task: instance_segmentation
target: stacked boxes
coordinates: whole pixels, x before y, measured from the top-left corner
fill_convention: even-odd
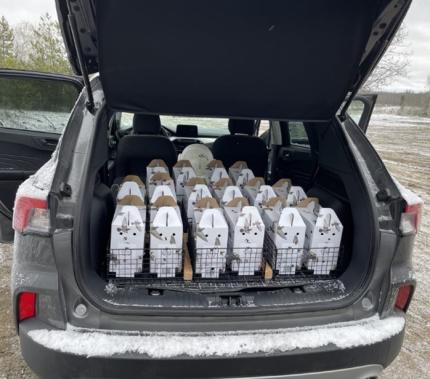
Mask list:
[[[217,201],[213,198],[208,197],[199,200],[194,209],[194,218],[192,230],[192,238],[194,239],[195,255],[195,272],[203,278],[218,278],[221,273],[225,272],[226,266],[227,251],[228,231],[228,227],[222,211],[219,207]]]
[[[121,204],[117,208],[112,221],[111,230],[110,258],[109,265],[109,271],[115,274],[116,277],[121,277],[132,278],[135,274],[140,273],[142,269],[144,250],[145,226],[145,219],[143,219],[139,210],[136,206],[130,205],[125,205]],[[139,204],[140,197],[127,196],[124,204],[133,199]]]
[[[285,207],[286,201],[280,197],[277,197],[272,199],[264,205],[263,212],[263,219],[265,223],[268,236],[273,243],[273,246],[276,250],[273,256],[276,269],[280,275],[290,275],[295,274],[297,269],[301,268],[305,238],[306,226],[297,208]]]
[[[154,219],[150,226],[150,272],[164,278],[173,277],[182,270],[182,256],[183,234],[183,226],[182,221],[176,210],[172,205],[161,206],[157,211]]]
[[[278,275],[294,275],[304,266],[315,275],[328,275],[337,265],[343,226],[333,210],[321,207],[316,199],[308,198],[301,187],[293,186],[289,179],[281,179],[272,186],[265,185],[263,178],[256,178],[245,162],[237,162],[226,171],[221,161],[213,160],[206,166],[205,177],[198,177],[188,160],[178,161],[173,168],[173,180],[165,163],[161,160],[153,160],[147,167],[146,186],[138,176],[127,176],[118,188],[116,211],[112,222],[109,271],[117,277],[132,278],[138,274],[161,278],[175,278],[183,269],[183,237],[184,229],[179,201],[189,224],[189,239],[193,252],[195,274],[204,279],[216,279],[228,272],[238,276],[252,276],[263,272],[264,257],[269,259]],[[146,226],[149,231],[149,238],[145,239]],[[145,250],[148,260],[144,262]]]
[[[189,160],[183,160],[177,162],[173,168],[173,172],[174,176],[176,193],[178,200],[181,201],[185,195],[185,186],[188,181],[192,178],[196,177],[196,174]]]
[[[314,275],[327,275],[336,268],[338,259],[341,240],[343,231],[343,227],[335,212],[329,208],[322,208],[319,204],[318,199],[314,198],[309,198],[296,205],[306,225],[305,247],[307,251],[307,256],[305,260],[305,264],[308,269],[313,271]]]

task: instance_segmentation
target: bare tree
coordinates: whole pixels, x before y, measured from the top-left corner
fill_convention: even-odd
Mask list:
[[[402,26],[397,32],[385,54],[371,75],[363,86],[363,91],[376,91],[394,82],[398,78],[407,76],[407,74],[409,63],[409,57],[410,53],[408,48],[407,39],[408,34],[406,28]]]

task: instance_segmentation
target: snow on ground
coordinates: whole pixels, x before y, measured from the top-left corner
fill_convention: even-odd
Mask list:
[[[155,358],[169,358],[181,356],[199,357],[204,356],[237,356],[242,354],[288,352],[297,349],[316,348],[333,344],[342,349],[372,344],[385,340],[401,332],[404,326],[404,317],[392,317],[382,320],[376,316],[371,318],[354,322],[332,324],[322,327],[281,329],[277,330],[258,330],[251,332],[234,332],[228,333],[222,332],[201,334],[197,333],[151,333],[139,335],[108,333],[97,330],[77,329],[70,326],[65,331],[51,330],[34,330],[29,333],[30,337],[36,342],[52,349],[83,356],[112,356],[117,354],[134,353],[142,354]]]

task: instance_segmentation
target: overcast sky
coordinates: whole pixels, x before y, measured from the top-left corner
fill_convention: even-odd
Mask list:
[[[387,89],[396,90],[408,90],[419,91],[427,89],[427,78],[430,74],[430,0],[413,0],[413,3],[405,21],[408,33],[407,49],[411,53],[410,58],[410,65],[408,77],[399,79]],[[54,16],[56,15],[55,4],[55,0],[0,0],[0,15],[4,15],[10,23],[15,24],[22,21],[36,21],[43,14],[47,12]]]

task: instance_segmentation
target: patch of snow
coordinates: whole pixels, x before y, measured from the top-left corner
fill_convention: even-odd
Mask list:
[[[48,348],[66,353],[89,357],[98,356],[107,357],[119,354],[134,353],[146,355],[153,358],[169,358],[181,356],[199,357],[212,356],[236,356],[244,354],[287,352],[297,349],[318,348],[332,344],[342,349],[374,344],[399,334],[404,329],[405,319],[400,316],[394,316],[381,320],[378,315],[363,320],[341,323],[336,323],[322,326],[269,330],[201,333],[171,333],[165,332],[153,333],[127,332],[76,328],[70,325],[64,331],[43,329],[30,331],[29,335],[35,342]]]
[[[29,197],[43,200],[47,198],[49,191],[51,187],[56,168],[58,163],[56,151],[55,151],[52,156],[36,173],[31,176],[20,185],[17,192],[17,196],[25,197]]]
[[[423,200],[419,196],[409,189],[403,186],[396,178],[392,176],[393,180],[398,188],[401,195],[408,205],[413,205],[424,204]]]

